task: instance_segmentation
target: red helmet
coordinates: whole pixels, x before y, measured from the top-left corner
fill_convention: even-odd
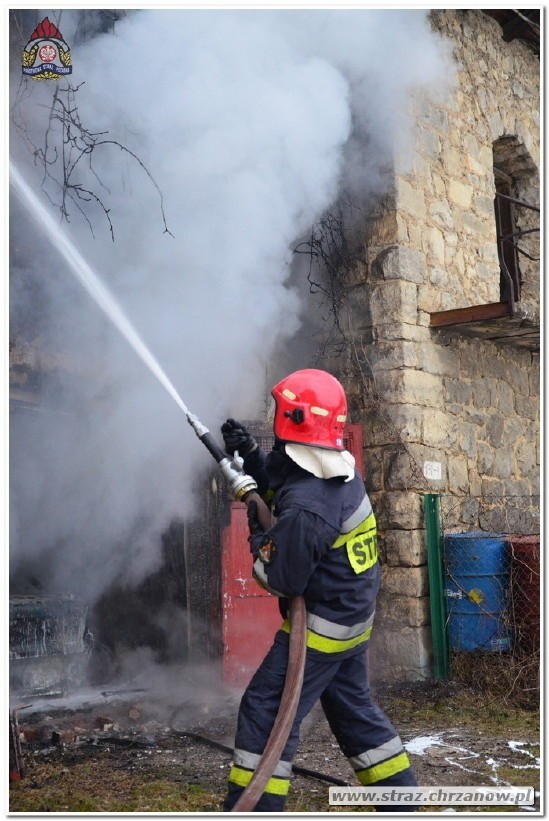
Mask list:
[[[294,372],[278,383],[272,390],[276,405],[274,420],[274,435],[284,441],[340,451],[344,450],[343,435],[344,424],[346,420],[347,406],[344,389],[337,379],[325,371],[314,369],[307,369]]]

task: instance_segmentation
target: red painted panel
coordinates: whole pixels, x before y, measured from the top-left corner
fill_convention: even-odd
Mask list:
[[[222,592],[223,606],[222,631],[223,653],[223,680],[235,686],[245,686],[248,682],[270,647],[275,633],[282,621],[279,611],[277,598],[263,589],[252,577],[252,557],[249,550],[246,505],[236,502],[231,502],[231,521],[222,534]],[[348,424],[345,430],[345,446],[355,457],[357,471],[364,476],[364,464],[362,444],[362,429],[360,425]],[[262,446],[268,449],[272,443],[262,442]]]
[[[282,622],[275,596],[264,597],[259,596],[242,598],[231,597],[224,600],[223,631],[224,654],[223,659],[223,679],[226,683],[240,687],[246,686],[272,644],[275,632],[280,626]]]
[[[242,503],[231,502],[231,518],[229,527],[225,531],[223,537],[223,592],[233,597],[254,596],[269,596],[268,592],[259,586],[252,576],[252,559],[248,539],[249,532],[247,522],[246,506]]]
[[[248,682],[271,645],[275,633],[282,621],[279,611],[277,598],[266,591],[252,578],[252,559],[247,538],[249,534],[245,505],[234,501],[231,505],[231,521],[223,534],[222,559],[222,586],[223,608],[222,633],[223,649],[223,680],[235,686],[245,686]]]
[[[344,442],[345,447],[355,458],[355,465],[359,474],[364,478],[364,463],[363,440],[363,430],[360,424],[349,423],[345,425]]]

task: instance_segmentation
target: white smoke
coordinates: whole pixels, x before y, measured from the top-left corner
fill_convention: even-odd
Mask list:
[[[444,88],[451,70],[446,47],[430,29],[425,11],[365,10],[348,11],[184,10],[136,11],[117,24],[114,33],[101,34],[72,50],[79,117],[90,130],[131,149],[149,170],[160,189],[169,233],[165,233],[158,191],[137,161],[114,144],[99,145],[79,164],[78,181],[99,195],[108,208],[116,239],[112,243],[106,217],[94,203],[81,203],[93,225],[70,203],[70,236],[101,278],[108,284],[190,408],[216,433],[225,416],[257,417],[266,388],[265,374],[281,343],[297,332],[305,306],[288,282],[293,245],[334,200],[341,185],[359,182],[363,197],[383,187],[383,170],[408,142],[410,93],[417,87]],[[53,247],[16,206],[11,217],[16,244],[25,236],[27,269],[41,288],[31,291],[12,273],[12,328],[29,328],[32,322],[42,345],[68,353],[70,380],[59,367],[63,414],[29,413],[12,426],[12,570],[34,563],[51,587],[95,599],[113,580],[136,581],[158,566],[161,534],[173,516],[189,516],[200,509],[196,478],[212,461],[187,426],[183,414],[72,279]],[[43,145],[53,88],[29,79],[16,107],[37,144]],[[40,173],[31,161],[19,132],[13,133],[11,151],[40,195]],[[64,15],[60,27],[69,44],[76,17]],[[58,123],[52,123],[51,143],[59,136]],[[52,197],[60,197],[52,183],[45,184]]]

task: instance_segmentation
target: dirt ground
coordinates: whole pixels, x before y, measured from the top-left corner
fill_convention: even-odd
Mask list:
[[[236,696],[224,697],[215,704],[201,702],[199,695],[168,709],[152,704],[147,694],[127,693],[60,709],[53,703],[19,711],[19,719],[26,772],[23,778],[10,784],[10,812],[41,813],[45,812],[96,813],[136,812],[219,813],[231,762],[231,753],[194,738],[194,734],[232,748],[238,701]],[[522,710],[454,684],[428,684],[376,688],[376,697],[400,732],[420,785],[532,786],[539,790],[539,714],[534,711]],[[304,723],[295,765],[356,784],[352,770],[340,752],[318,705]],[[295,774],[287,807],[291,813],[349,812],[349,808],[339,808],[328,805],[328,783],[315,776]],[[428,807],[425,812],[439,812],[441,807]]]

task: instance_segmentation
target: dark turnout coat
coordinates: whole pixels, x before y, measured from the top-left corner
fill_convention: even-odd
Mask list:
[[[368,680],[366,648],[372,629],[379,578],[375,518],[363,482],[357,473],[352,480],[316,478],[291,461],[279,447],[266,456],[256,449],[244,462],[245,470],[256,478],[261,495],[273,502],[275,521],[268,531],[250,537],[254,574],[259,583],[278,596],[284,620],[272,646],[244,693],[240,706],[234,753],[224,810],[230,811],[253,776],[276,718],[285,681],[290,627],[287,618],[287,597],[304,596],[307,613],[307,652],[303,685],[295,719],[287,744],[255,810],[262,812],[282,812],[290,784],[292,761],[299,739],[300,723],[319,699],[340,748],[350,762],[361,785],[416,785],[401,739],[385,714],[372,700]],[[387,811],[414,809],[409,806],[387,805]]]

